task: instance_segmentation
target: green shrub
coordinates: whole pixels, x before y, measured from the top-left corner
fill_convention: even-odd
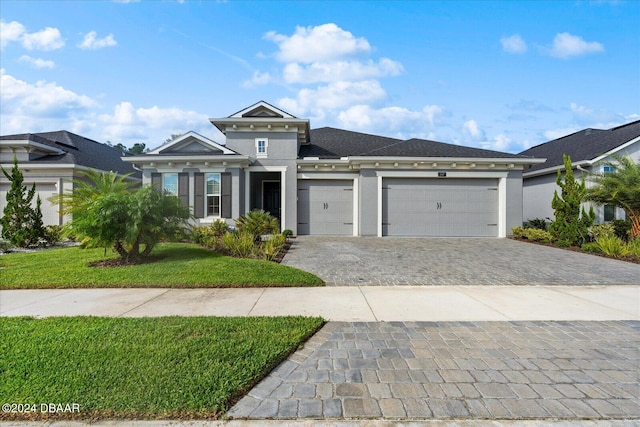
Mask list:
[[[286,241],[286,237],[282,234],[272,234],[268,240],[264,241],[261,245],[261,249],[262,255],[265,260],[272,261],[275,259],[282,249]]]
[[[518,238],[525,238],[525,231],[524,227],[520,226],[516,226],[518,227],[513,227],[511,230],[513,237]]]
[[[550,243],[554,240],[552,235],[547,231],[536,228],[530,228],[524,230],[525,237],[530,240],[538,242]]]
[[[63,234],[63,230],[62,226],[58,225],[49,225],[44,228],[44,239],[47,245],[50,246],[54,245],[62,240]]]
[[[548,226],[547,219],[543,218],[535,218],[533,219],[529,219],[526,224],[525,222],[524,228],[531,228],[538,229],[546,231]]]
[[[212,223],[210,227],[212,231],[213,235],[218,236],[216,237],[221,237],[229,231],[229,227],[225,220],[219,219],[218,219]]]
[[[581,251],[587,253],[602,253],[602,250],[601,250],[599,245],[595,242],[587,242],[589,243],[584,243],[581,247]]]
[[[630,240],[627,244],[627,248],[630,254],[636,256],[636,257],[640,257],[640,238],[635,238]]]
[[[236,232],[232,233],[227,233],[223,235],[222,240],[225,249],[233,256],[244,258],[254,255],[256,249],[254,237],[252,234],[245,232]]]
[[[590,232],[594,240],[596,240],[601,237],[611,237],[615,235],[615,228],[613,224],[607,223],[602,224],[597,224],[591,227]]]
[[[626,243],[621,239],[616,236],[606,237],[600,237],[600,238],[596,240],[596,243],[602,252],[607,255],[617,258],[623,257],[629,254],[629,250]]]
[[[631,233],[631,222],[629,219],[623,220],[616,220],[618,219],[610,221],[614,227],[615,231],[615,235],[621,239],[626,241],[629,240]]]
[[[269,234],[279,232],[280,228],[278,220],[263,210],[253,210],[236,219],[236,226],[238,231],[251,234],[256,241],[260,239],[260,236]]]
[[[5,253],[10,251],[13,246],[12,246],[11,242],[4,240],[0,239],[0,253]]]
[[[293,234],[293,231],[289,229],[286,229],[282,231],[282,234],[285,238],[286,239],[290,238]]]

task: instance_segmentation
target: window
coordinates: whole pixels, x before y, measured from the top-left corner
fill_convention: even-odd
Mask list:
[[[258,138],[255,140],[256,152],[257,156],[260,157],[267,157],[268,139],[264,138]]]
[[[603,168],[603,172],[606,174],[607,173],[614,173],[615,171],[615,167],[607,165],[606,164]]]
[[[164,173],[162,179],[162,186],[163,190],[173,195],[178,196],[178,173]]]
[[[615,206],[611,205],[605,205],[604,208],[604,221],[607,222],[613,221],[615,218]]]
[[[205,177],[206,183],[206,216],[220,216],[221,188],[221,173],[207,173]]]

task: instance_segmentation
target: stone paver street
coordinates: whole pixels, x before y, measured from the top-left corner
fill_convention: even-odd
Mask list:
[[[319,275],[328,285],[350,286],[359,285],[574,285],[623,285],[640,283],[640,265],[561,249],[506,239],[478,238],[419,238],[331,237],[303,236],[296,239],[282,263]]]
[[[600,322],[576,321],[569,322],[331,322],[238,402],[228,413],[231,418],[274,419],[312,418],[339,419],[364,418],[403,419],[640,419],[640,321],[616,321]]]

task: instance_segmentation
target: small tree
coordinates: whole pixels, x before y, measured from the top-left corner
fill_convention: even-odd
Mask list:
[[[4,175],[12,183],[6,197],[7,203],[3,211],[3,215],[0,221],[2,228],[2,237],[16,246],[23,247],[37,244],[44,236],[44,228],[42,220],[41,203],[39,195],[37,199],[36,209],[33,209],[31,205],[36,192],[35,182],[30,190],[23,184],[24,180],[23,175],[18,166],[17,159],[15,156],[11,173],[9,173],[3,168],[1,168]]]
[[[593,175],[589,178],[595,185],[587,190],[586,199],[601,205],[611,205],[624,209],[626,217],[631,221],[631,237],[635,238],[640,237],[640,160],[636,164],[630,156],[625,157],[616,157],[613,162],[609,162],[604,164],[614,167],[614,171],[598,175]]]
[[[189,215],[189,208],[182,205],[178,197],[156,190],[150,186],[132,189],[125,176],[119,177],[114,172],[104,173],[90,171],[84,175],[88,180],[76,181],[77,188],[71,193],[58,198],[62,203],[64,212],[72,215],[72,219],[66,225],[68,231],[80,238],[86,247],[112,247],[120,256],[123,261],[135,261],[150,254],[155,245],[163,238],[171,238],[180,233],[188,223]]]
[[[586,193],[586,185],[583,177],[580,183],[574,178],[570,156],[563,154],[563,160],[565,168],[564,181],[560,169],[558,172],[556,183],[561,189],[561,196],[555,190],[552,202],[552,208],[554,209],[555,219],[549,226],[549,230],[560,245],[568,246],[583,243],[588,235],[588,230],[595,220],[595,214],[591,206],[588,214],[581,205]]]

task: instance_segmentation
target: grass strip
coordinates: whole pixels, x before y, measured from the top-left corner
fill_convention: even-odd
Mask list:
[[[116,257],[115,253],[108,251],[106,257],[104,249],[81,249],[77,247],[45,250],[36,252],[7,254],[0,256],[0,289],[53,288],[130,287],[201,287],[206,288],[220,287],[323,286],[322,280],[313,274],[273,262],[251,259],[242,259],[224,256],[192,244],[169,243],[159,245],[151,254],[158,258],[155,262],[118,267],[90,267],[90,263]]]
[[[80,413],[0,413],[0,419],[8,420],[74,418],[81,419],[116,418],[139,419],[216,419],[253,386],[324,324],[321,318],[292,317],[215,318],[211,317],[115,318],[91,317],[56,317],[40,319],[22,318],[0,318],[0,403],[35,404],[39,410],[41,404],[79,404]]]

